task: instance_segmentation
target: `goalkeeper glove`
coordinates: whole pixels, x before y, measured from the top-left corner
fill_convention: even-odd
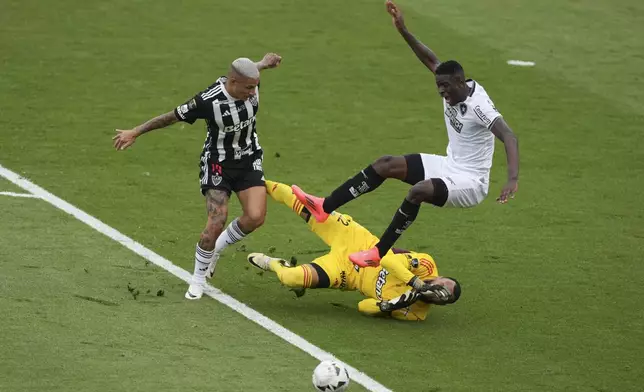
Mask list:
[[[379,308],[383,312],[390,312],[396,310],[405,308],[413,304],[419,298],[420,294],[417,290],[412,289],[395,298],[388,300],[384,300],[378,303]]]
[[[417,291],[422,292],[428,291],[431,286],[430,284],[424,281],[415,275],[407,284],[412,287]]]
[[[431,302],[436,304],[443,305],[451,302],[451,293],[444,286],[438,285],[433,285],[424,281],[416,276],[414,276],[407,284],[411,286],[423,296]]]

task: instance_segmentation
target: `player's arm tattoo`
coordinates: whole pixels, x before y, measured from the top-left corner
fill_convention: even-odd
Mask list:
[[[169,112],[161,115],[149,120],[143,124],[136,127],[135,130],[141,135],[150,131],[157,129],[166,127],[177,122],[178,120],[173,110]]]
[[[494,122],[490,130],[496,137],[504,143],[507,157],[508,173],[508,180],[518,180],[519,174],[519,149],[518,140],[515,134],[507,124],[502,117],[498,117]]]
[[[214,189],[209,189],[206,193],[206,205],[208,217],[208,223],[201,236],[199,243],[199,245],[202,249],[209,250],[214,248],[216,239],[223,230],[227,217],[227,212],[229,196],[225,191]]]
[[[421,62],[434,74],[436,69],[440,62],[440,61],[433,51],[416,38],[412,33],[405,29],[405,30],[400,31],[400,33]]]

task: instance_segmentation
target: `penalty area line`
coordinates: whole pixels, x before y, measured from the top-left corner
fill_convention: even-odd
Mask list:
[[[158,254],[76,207],[8,169],[0,164],[0,176],[6,179],[26,191],[74,217],[104,235],[121,244],[135,253],[187,283],[191,280],[191,274]],[[364,373],[340,360],[331,354],[316,346],[272,320],[218,289],[208,284],[203,292],[209,296],[284,340],[319,360],[333,359],[344,364],[347,368],[353,381],[363,386],[368,390],[374,392],[392,392],[391,390],[374,380]]]

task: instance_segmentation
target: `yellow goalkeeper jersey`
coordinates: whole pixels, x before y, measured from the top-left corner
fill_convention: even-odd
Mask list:
[[[383,300],[388,300],[398,297],[411,289],[408,283],[415,276],[425,280],[432,279],[438,276],[438,270],[435,262],[429,254],[409,251],[395,250],[390,251],[382,259],[379,267],[360,268],[352,264],[348,258],[350,253],[373,247],[379,240],[365,228],[353,220],[351,216],[334,212],[325,223],[318,223],[313,220],[309,222],[312,230],[331,247],[331,252],[312,261],[325,270],[330,280],[330,287],[345,290],[357,290],[369,298],[359,303],[359,311],[375,315],[380,313],[377,303]],[[392,312],[394,318],[412,320],[424,320],[429,307],[427,303],[418,301],[408,308]]]

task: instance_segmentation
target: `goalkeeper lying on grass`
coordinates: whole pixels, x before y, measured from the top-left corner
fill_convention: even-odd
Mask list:
[[[452,278],[438,276],[437,266],[429,254],[393,249],[382,259],[378,267],[360,268],[349,261],[348,254],[373,247],[379,240],[349,216],[335,212],[323,223],[318,223],[292,193],[291,187],[284,184],[266,180],[267,193],[275,200],[288,206],[307,222],[311,230],[316,234],[331,248],[329,253],[314,260],[309,264],[292,266],[290,262],[258,253],[252,253],[247,257],[250,263],[261,269],[275,272],[282,284],[294,288],[331,288],[345,290],[358,290],[367,297],[358,304],[359,311],[372,316],[389,316],[402,320],[424,320],[431,305],[444,305],[456,302],[460,295],[461,289],[459,283]]]

